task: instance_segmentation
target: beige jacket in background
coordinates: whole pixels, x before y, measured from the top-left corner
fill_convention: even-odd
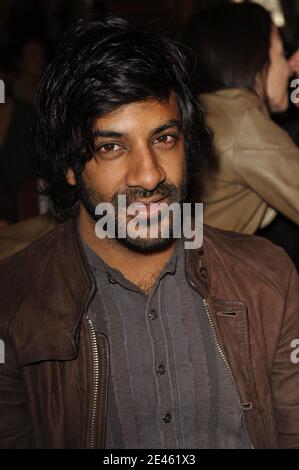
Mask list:
[[[50,214],[45,214],[16,223],[0,229],[0,260],[8,257],[23,249],[35,240],[36,240],[50,231],[57,225],[56,219]]]
[[[240,89],[228,89],[209,94],[200,95],[207,111],[207,123],[214,133],[214,143],[219,160],[219,167],[204,183],[202,200],[205,202],[204,223],[223,229],[252,234],[259,228],[263,228],[275,218],[276,210],[299,225],[299,148],[294,144],[289,135],[271,120],[265,104],[254,93]]]

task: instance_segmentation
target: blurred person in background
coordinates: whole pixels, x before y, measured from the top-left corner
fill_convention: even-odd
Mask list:
[[[48,47],[49,37],[48,31],[49,27],[46,21],[45,4],[44,0],[10,0],[10,7],[8,8],[5,31],[6,39],[6,46],[4,54],[9,65],[10,72],[12,80],[13,95],[32,104],[38,84],[47,62],[46,53]]]
[[[289,55],[288,61],[292,74],[290,81],[290,105],[286,113],[272,115],[272,118],[287,131],[292,138],[298,147],[299,145],[299,96],[298,92],[299,66],[299,49],[295,49],[294,53],[294,47],[292,47],[292,51]]]
[[[23,38],[18,42],[12,46],[13,68],[13,89],[15,97],[19,98],[30,103],[33,102],[36,90],[41,77],[46,65],[46,56],[44,44],[41,38],[28,36]]]
[[[263,235],[285,248],[298,267],[299,231],[299,150],[287,133],[271,120],[270,113],[284,112],[289,106],[288,84],[291,72],[291,68],[285,57],[283,44],[278,30],[272,21],[269,13],[259,5],[250,3],[224,5],[200,12],[186,28],[183,41],[195,51],[197,57],[198,75],[198,91],[206,107],[208,124],[214,133],[214,141],[218,159],[217,169],[207,178],[201,193],[195,189],[194,197],[205,202],[205,222],[213,226],[238,232]]]
[[[5,84],[5,103],[0,105],[0,218],[10,223],[37,214],[37,197],[34,193],[36,186],[35,179],[31,167],[32,145],[30,135],[30,128],[32,104],[36,89],[46,64],[44,49],[42,40],[34,36],[26,35],[20,35],[13,42],[3,47],[1,55],[2,59],[2,72],[1,77]]]

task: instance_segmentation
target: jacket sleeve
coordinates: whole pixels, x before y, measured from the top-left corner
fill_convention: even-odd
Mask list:
[[[299,277],[295,268],[293,268],[286,300],[285,307],[284,317],[277,347],[272,366],[271,375],[271,385],[275,408],[278,432],[278,443],[280,448],[299,448],[299,348]],[[297,344],[297,354],[296,349],[295,344]]]
[[[264,115],[258,108],[248,109],[242,119],[235,139],[233,153],[233,165],[234,169],[241,179],[243,185],[249,187],[255,192],[273,208],[299,225],[299,149],[294,143],[286,132],[274,123],[269,116]]]
[[[4,343],[4,358],[1,356],[0,371],[0,449],[31,448],[30,433],[30,426],[29,415],[26,403],[26,395],[22,380],[22,376],[21,372],[14,363],[13,354],[2,339],[2,347]]]

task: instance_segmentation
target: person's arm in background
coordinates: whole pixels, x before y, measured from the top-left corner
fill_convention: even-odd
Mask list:
[[[248,187],[255,192],[273,208],[294,222],[299,226],[299,149],[294,143],[287,133],[272,121],[269,116],[265,115],[260,109],[254,107],[248,110],[243,117],[240,123],[238,132],[235,139],[233,160],[234,168],[242,180],[244,185]]]

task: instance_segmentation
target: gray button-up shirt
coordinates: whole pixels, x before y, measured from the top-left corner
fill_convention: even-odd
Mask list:
[[[151,292],[147,295],[118,271],[108,266],[85,244],[84,248],[97,284],[97,293],[90,308],[89,315],[98,333],[107,336],[110,352],[110,379],[109,386],[106,448],[150,449],[169,448],[175,449],[192,448],[250,448],[250,441],[244,422],[235,386],[217,349],[200,295],[193,290],[186,278],[184,266],[184,249],[182,241],[177,241],[175,253],[160,274]]]

